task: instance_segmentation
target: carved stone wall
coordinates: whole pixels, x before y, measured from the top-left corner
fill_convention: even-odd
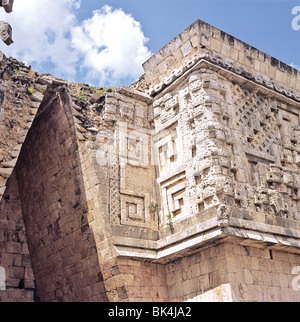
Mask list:
[[[241,158],[236,160],[237,168],[236,172],[237,184],[236,191],[240,189],[240,196],[245,195],[241,203],[241,207],[248,209],[252,208],[259,212],[265,212],[276,216],[295,220],[299,220],[299,198],[298,191],[299,187],[298,144],[299,117],[297,105],[279,98],[272,98],[262,93],[254,93],[248,89],[237,85],[231,86],[230,91],[230,110],[232,117],[231,129],[235,138],[240,137],[236,149]]]
[[[158,180],[160,184],[165,221],[171,217],[175,219],[187,216],[195,216],[198,212],[223,203],[234,193],[232,171],[232,137],[227,124],[229,116],[226,104],[222,99],[226,93],[216,74],[211,73],[207,70],[197,71],[192,73],[179,85],[173,90],[154,100],[154,118],[157,134],[160,139],[157,144],[159,152],[160,168],[160,174]],[[173,112],[173,115],[168,117],[168,122],[164,121],[164,114]],[[173,106],[169,107],[171,101]]]
[[[298,169],[298,130],[299,126],[298,101],[298,94],[294,93],[294,101],[281,93],[270,92],[265,88],[254,85],[253,78],[248,75],[249,82],[242,82],[240,71],[234,76],[227,72],[235,82],[226,80],[226,72],[222,71],[223,76],[207,68],[209,64],[201,61],[190,70],[173,80],[171,90],[160,88],[161,92],[156,95],[153,104],[154,118],[158,139],[157,146],[160,165],[160,175],[158,179],[161,189],[164,218],[174,218],[188,205],[188,214],[193,215],[210,207],[224,203],[230,206],[268,214],[281,218],[299,220],[298,201],[299,178]],[[179,193],[176,206],[172,193]],[[168,192],[168,185],[172,186],[171,192]],[[213,56],[208,61],[214,61]],[[277,85],[271,85],[274,90]],[[174,187],[177,179],[178,184]]]
[[[299,113],[300,101],[299,72],[252,47],[200,21],[196,21],[144,64],[145,74],[129,88],[109,89],[96,89],[85,84],[72,84],[47,75],[39,75],[12,59],[3,58],[0,85],[0,188],[0,266],[6,259],[11,297],[0,296],[1,300],[32,300],[34,291],[36,300],[47,301],[254,301],[300,300],[299,294],[293,284],[295,270],[300,264],[300,179],[299,175],[300,157]]]

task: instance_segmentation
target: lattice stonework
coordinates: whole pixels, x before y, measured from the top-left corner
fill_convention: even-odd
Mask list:
[[[299,218],[300,200],[299,151],[299,118],[296,109],[280,98],[269,97],[263,93],[248,89],[242,88],[238,85],[231,85],[231,91],[227,97],[232,117],[232,129],[235,133],[236,141],[236,146],[241,158],[233,168],[235,182],[235,204],[241,207],[258,212],[266,212],[275,216],[294,220]],[[242,185],[249,180],[247,186]]]
[[[279,139],[278,136],[279,130],[278,109],[275,107],[273,102],[262,94],[253,93],[246,89],[241,89],[237,84],[233,90],[233,101],[235,109],[234,116],[236,126],[239,133],[243,133],[242,141],[241,141],[244,146],[264,153],[270,153],[270,149],[273,143],[278,144]]]

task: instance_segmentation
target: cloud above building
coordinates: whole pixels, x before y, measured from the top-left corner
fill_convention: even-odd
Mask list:
[[[144,61],[150,57],[151,53],[145,45],[147,41],[143,33],[141,25],[132,16],[127,14],[121,9],[115,10],[108,6],[104,6],[101,10],[94,10],[92,18],[83,21],[80,25],[76,26],[71,29],[71,39],[73,48],[79,53],[82,60],[82,67],[88,70],[91,77],[98,77],[106,81],[111,80],[125,79],[128,77],[137,77],[141,75],[142,71],[141,66]]]
[[[13,13],[7,14],[1,11],[0,19],[9,22],[13,28],[13,36],[14,44],[8,47],[2,44],[0,48],[7,56],[11,56],[32,65],[34,69],[43,72],[51,72],[56,76],[76,81],[83,81],[97,85],[112,85],[116,86],[121,83],[133,81],[143,73],[141,64],[150,57],[151,53],[146,46],[147,40],[142,30],[142,26],[129,14],[120,9],[114,9],[107,5],[93,12],[91,17],[83,21],[78,20],[81,2],[77,0],[15,0]]]
[[[289,65],[292,67],[296,69],[300,70],[300,66],[298,63],[298,65],[293,63],[293,62]]]

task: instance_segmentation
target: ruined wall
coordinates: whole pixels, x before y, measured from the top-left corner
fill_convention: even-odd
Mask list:
[[[31,260],[27,245],[26,231],[23,218],[22,207],[19,195],[19,189],[16,172],[14,168],[17,162],[19,154],[27,133],[33,121],[38,108],[43,97],[43,93],[47,87],[42,82],[41,78],[26,65],[12,58],[7,58],[1,53],[0,63],[1,67],[0,92],[0,130],[1,134],[0,141],[0,200],[1,204],[0,211],[1,250],[2,258],[0,266],[4,267],[7,280],[5,282],[7,291],[1,291],[0,298],[3,301],[33,301],[35,285],[31,265]],[[35,91],[30,95],[28,91],[30,87]]]
[[[22,207],[19,194],[19,189],[15,170],[8,181],[6,192],[0,203],[0,266],[5,269],[5,290],[0,290],[0,302],[30,302],[34,301],[34,294],[35,286],[34,277],[32,269],[31,259],[28,247],[25,224],[23,218]]]
[[[17,166],[18,179],[24,219],[27,231],[29,248],[31,256],[36,283],[36,296],[39,301],[105,301],[106,297],[98,261],[94,238],[87,221],[87,207],[77,149],[77,145],[70,105],[67,94],[63,91],[59,94],[54,94],[54,98],[42,105],[40,112],[31,128],[23,147]]]
[[[11,174],[15,166],[23,143],[26,137],[28,130],[32,123],[38,108],[43,98],[43,94],[47,87],[42,80],[42,77],[33,72],[30,67],[12,58],[7,58],[0,52],[0,64],[1,68],[0,85],[0,129],[1,133],[0,142],[0,200],[6,188],[6,181]]]

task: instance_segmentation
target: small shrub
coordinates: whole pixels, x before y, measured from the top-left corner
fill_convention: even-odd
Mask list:
[[[149,205],[149,211],[151,214],[155,214],[158,210],[158,204],[153,202]]]
[[[28,87],[27,89],[27,93],[30,95],[32,95],[34,92],[34,88],[32,87]]]
[[[172,218],[173,217],[169,214],[167,217],[167,221],[168,219],[167,223],[166,223],[172,234],[175,232],[173,223]]]
[[[85,101],[83,102],[87,101],[87,99],[85,95],[81,92],[79,96],[78,97],[79,102],[80,101]]]

